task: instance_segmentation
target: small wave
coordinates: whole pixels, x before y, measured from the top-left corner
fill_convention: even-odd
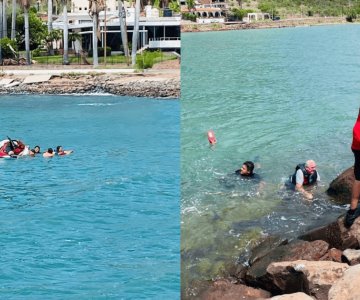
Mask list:
[[[112,106],[117,104],[114,103],[85,103],[81,104],[78,104],[78,106]]]

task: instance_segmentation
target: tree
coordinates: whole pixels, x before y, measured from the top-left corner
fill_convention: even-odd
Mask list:
[[[179,12],[181,11],[180,8],[179,2],[176,0],[171,0],[169,4],[169,8],[173,11],[175,12]]]
[[[37,15],[35,8],[31,7],[32,8],[28,9],[29,21],[30,45],[30,49],[34,49],[38,48],[38,46],[43,44],[43,40],[47,37],[47,30],[46,26],[40,19]],[[17,16],[16,23],[16,39],[19,44],[19,49],[25,49],[24,45],[25,37],[25,21],[24,16],[25,15],[21,14]]]
[[[69,35],[69,42],[73,43],[72,44],[72,48],[75,48],[74,45],[75,42],[78,41],[82,41],[82,38],[81,34],[80,34],[76,32],[71,32]]]
[[[3,23],[3,37],[7,37],[7,0],[3,0],[3,19],[2,17]]]
[[[62,34],[61,30],[57,29],[53,30],[47,34],[44,40],[45,40],[46,45],[48,52],[50,55],[54,55],[53,42],[56,41],[60,40],[62,38]]]
[[[120,0],[118,1],[119,5],[119,12],[120,28],[122,43],[123,45],[124,55],[126,58],[127,65],[129,65],[129,48],[127,34],[126,17],[126,13],[124,5],[122,1],[123,0]]]
[[[135,66],[136,62],[136,55],[138,42],[139,32],[139,26],[140,8],[140,0],[136,0],[135,5],[135,16],[133,33],[132,42],[132,66]]]
[[[26,61],[27,65],[30,65],[31,64],[30,53],[30,44],[29,25],[29,16],[30,0],[21,0],[21,5],[23,9],[24,13],[24,21],[25,39],[25,43],[26,57]]]
[[[63,8],[63,63],[64,65],[68,65],[69,64],[68,53],[68,41],[69,43],[68,34],[68,24],[67,5],[67,0],[62,0]]]
[[[48,0],[48,30],[49,34],[51,32],[53,28],[52,27],[52,21],[53,17],[52,16],[53,8],[53,4],[52,0]],[[12,0],[15,1],[17,0]]]
[[[99,25],[99,15],[100,11],[103,11],[105,7],[105,4],[103,0],[90,0],[89,3],[89,13],[93,20],[93,66],[96,67],[98,66],[98,49],[97,45],[98,43],[98,39],[100,34],[98,29]]]
[[[11,27],[11,40],[15,40],[16,32],[16,12],[17,4],[16,0],[12,0],[12,10]]]

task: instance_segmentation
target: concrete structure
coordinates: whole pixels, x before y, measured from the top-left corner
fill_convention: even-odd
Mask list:
[[[181,16],[175,16],[162,17],[163,12],[148,5],[141,14],[139,24],[139,31],[140,35],[138,49],[143,49],[147,48],[151,49],[174,50],[180,52],[180,24]],[[71,5],[71,12],[68,13],[68,23],[69,31],[79,33],[83,38],[81,43],[76,42],[69,46],[77,52],[81,50],[89,51],[93,48],[92,41],[92,27],[93,21],[88,12],[89,0],[74,0]],[[106,36],[106,46],[111,47],[112,51],[118,52],[122,50],[118,4],[117,0],[106,0],[106,10],[99,13],[99,22],[100,40],[97,47],[105,47],[105,34]],[[131,43],[134,24],[135,8],[129,7],[125,2],[126,20],[128,40]],[[64,26],[63,21],[63,17],[61,14],[58,19],[53,22],[53,28],[62,30]]]

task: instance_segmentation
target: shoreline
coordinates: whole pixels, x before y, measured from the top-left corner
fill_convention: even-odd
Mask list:
[[[250,23],[234,22],[222,23],[200,24],[192,22],[186,22],[186,21],[181,24],[181,32],[197,32],[220,31],[238,30],[261,29],[283,28],[294,27],[306,27],[324,25],[356,24],[360,24],[358,22],[348,23],[345,17],[316,17],[298,18],[286,19],[275,21],[270,20],[262,21],[258,21]]]
[[[138,73],[132,69],[98,69],[82,68],[76,69],[77,66],[71,66],[71,69],[64,66],[51,66],[53,69],[46,69],[50,66],[43,65],[19,66],[3,67],[0,71],[0,95],[9,94],[69,95],[96,94],[108,94],[121,96],[140,97],[170,99],[178,99],[180,96],[180,65],[178,60],[168,61],[154,65],[153,69],[148,70]]]

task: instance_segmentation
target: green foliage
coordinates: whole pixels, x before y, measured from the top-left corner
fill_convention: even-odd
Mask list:
[[[186,4],[188,9],[190,10],[194,8],[195,6],[195,0],[186,0]]]
[[[0,38],[1,51],[3,59],[4,58],[16,58],[16,56],[12,51],[9,46],[10,45],[17,53],[17,45],[15,41],[6,37],[1,39]]]
[[[269,13],[273,18],[273,16],[278,15],[278,13],[276,5],[274,2],[267,2],[263,1],[258,4],[258,8],[262,11],[260,12]]]
[[[145,69],[152,68],[152,67],[156,62],[161,60],[163,57],[163,56],[162,52],[158,51],[151,52],[149,51],[144,51],[141,55],[137,55],[136,60],[136,65],[138,69]]]
[[[195,14],[191,13],[182,13],[182,19],[187,20],[189,20],[195,22],[197,17],[196,16]]]
[[[267,12],[274,15],[278,15],[278,11],[280,11],[285,15],[291,15],[314,16],[342,16],[347,15],[350,19],[354,19],[354,14],[348,11],[354,10],[359,14],[358,10],[360,9],[360,0],[292,0],[258,0],[258,8],[263,12]]]
[[[242,21],[245,16],[247,16],[248,13],[252,13],[254,11],[249,9],[233,8],[231,11],[232,15],[236,18],[235,19]]]
[[[176,0],[171,0],[169,4],[169,8],[174,12],[179,13],[180,11],[180,6],[178,1]]]
[[[160,8],[160,0],[154,0],[153,7],[154,7],[158,9]]]
[[[29,25],[30,45],[30,49],[36,49],[40,45],[41,45],[47,34],[47,27],[36,14],[36,8],[35,11],[31,9],[29,11]],[[18,45],[20,50],[25,50],[25,40],[24,19],[24,15],[22,14],[17,16],[16,21],[16,31],[17,35],[16,40],[18,41]]]
[[[353,22],[357,17],[357,13],[355,9],[349,9],[346,14],[346,20],[349,22]]]

